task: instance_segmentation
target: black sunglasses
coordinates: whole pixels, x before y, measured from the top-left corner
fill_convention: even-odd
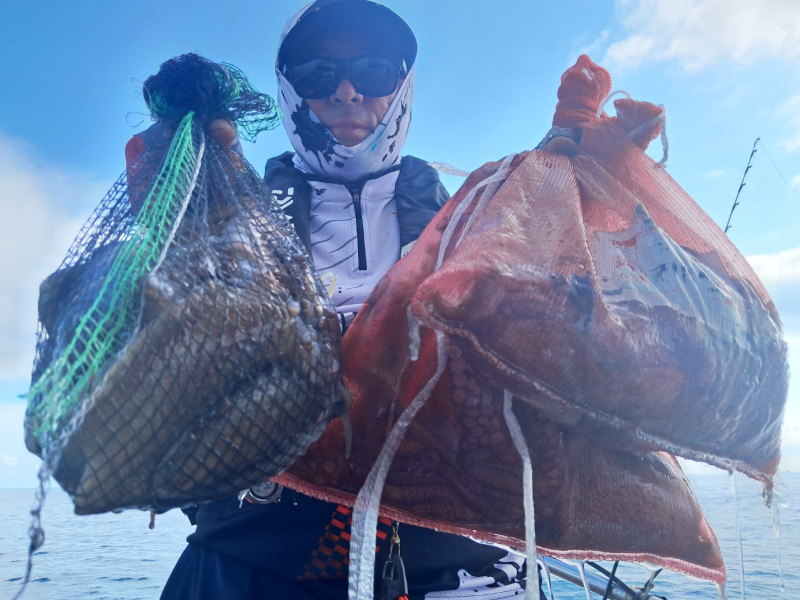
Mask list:
[[[391,95],[397,88],[401,76],[405,74],[404,63],[400,60],[390,58],[370,56],[363,56],[350,59],[317,58],[286,67],[285,73],[299,96],[304,99],[322,99],[334,94],[345,74],[349,72],[349,79],[358,94],[369,97],[383,97]]]

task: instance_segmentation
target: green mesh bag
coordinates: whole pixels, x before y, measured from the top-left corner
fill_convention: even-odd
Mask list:
[[[238,155],[224,151],[204,132],[209,120],[222,117],[236,121],[241,136],[249,138],[274,125],[280,117],[272,99],[256,91],[239,70],[190,54],[168,61],[145,84],[144,97],[162,132],[112,188],[81,231],[60,268],[40,285],[39,335],[25,426],[27,448],[44,458],[45,467],[72,497],[79,515],[124,508],[163,509],[225,497],[282,472],[320,435],[329,421],[345,411],[340,369],[340,332],[336,314],[299,238],[255,171]]]

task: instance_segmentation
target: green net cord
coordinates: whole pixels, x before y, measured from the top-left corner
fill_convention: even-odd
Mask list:
[[[231,95],[232,99],[230,109],[240,138],[249,142],[254,142],[259,134],[277,127],[282,119],[282,113],[277,103],[269,96],[258,91],[243,72],[232,64],[222,63],[231,84]]]
[[[98,383],[106,367],[136,331],[140,317],[142,284],[147,276],[155,270],[164,258],[184,214],[194,189],[205,145],[202,129],[194,120],[191,111],[180,123],[161,169],[148,192],[129,235],[123,242],[105,278],[98,296],[91,307],[81,319],[69,344],[31,388],[29,398],[36,399],[34,411],[38,423],[35,433],[47,455],[49,445],[63,435],[66,426],[77,411],[93,384]]]

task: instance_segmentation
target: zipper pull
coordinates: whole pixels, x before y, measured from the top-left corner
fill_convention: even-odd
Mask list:
[[[362,209],[360,201],[361,195],[361,191],[350,190],[352,197],[356,223],[357,250],[358,254],[358,271],[367,271],[367,255],[365,241],[364,227]]]
[[[404,565],[400,553],[400,539],[398,533],[399,524],[395,523],[393,529],[393,535],[390,542],[389,557],[384,565],[382,575],[381,600],[408,600],[408,589]]]

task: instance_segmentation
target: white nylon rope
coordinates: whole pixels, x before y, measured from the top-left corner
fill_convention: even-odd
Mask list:
[[[352,532],[350,551],[349,600],[374,600],[375,541],[380,501],[386,477],[395,454],[413,418],[425,403],[444,372],[447,362],[448,345],[446,334],[436,330],[438,367],[436,372],[401,415],[390,432],[380,453],[356,499],[353,514]]]
[[[665,167],[668,159],[669,143],[666,131],[666,107],[662,104],[657,106],[661,109],[661,113],[656,117],[640,125],[628,133],[631,138],[655,124],[661,121],[661,132],[660,134],[663,154],[662,159],[657,163]],[[609,93],[602,101],[596,113],[595,117],[599,119],[606,104],[616,95],[623,95],[628,99],[632,99],[630,95],[624,90],[617,90]]]
[[[464,171],[457,168],[447,163],[432,162],[427,164],[439,172],[444,174],[461,177],[469,177],[469,172]]]
[[[439,253],[435,270],[440,268],[444,259],[444,254],[456,227],[464,213],[469,207],[478,191],[484,187],[488,188],[481,199],[493,196],[500,184],[508,175],[512,161],[516,156],[516,154],[512,154],[505,157],[498,170],[491,176],[477,184],[469,193],[466,197],[456,208],[451,216],[440,243]],[[478,207],[477,206],[468,224],[472,222]],[[463,232],[459,244],[463,237]]]
[[[532,466],[528,447],[518,421],[512,410],[513,395],[508,390],[504,390],[504,401],[503,412],[511,437],[523,463],[523,496],[524,502],[527,578],[525,600],[539,600],[539,580],[535,530]]]

